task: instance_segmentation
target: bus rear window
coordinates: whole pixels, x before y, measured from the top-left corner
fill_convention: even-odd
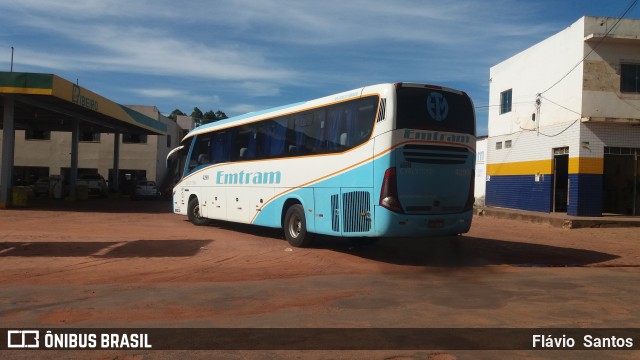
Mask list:
[[[397,119],[396,128],[401,129],[407,128],[414,129],[453,132],[470,134],[475,135],[475,117],[472,103],[468,97],[462,94],[435,89],[411,87],[399,87],[397,91]]]

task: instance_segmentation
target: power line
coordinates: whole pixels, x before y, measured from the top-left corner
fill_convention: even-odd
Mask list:
[[[570,128],[577,122],[581,119],[579,118],[577,119],[565,128],[559,132],[553,135],[548,135],[541,132],[539,132],[539,135],[542,135],[546,137],[550,137],[550,138],[558,136],[566,131]]]
[[[474,106],[474,107],[476,110],[493,108],[495,107],[499,107],[502,105],[498,104],[493,104],[495,105],[490,105]],[[513,105],[530,104],[534,102],[530,101],[523,101],[521,102],[515,102],[511,104]]]
[[[574,113],[581,116],[583,115],[579,112],[573,110],[569,108],[557,103],[553,101],[548,98],[541,95],[540,97],[548,101],[553,104],[566,110]]]

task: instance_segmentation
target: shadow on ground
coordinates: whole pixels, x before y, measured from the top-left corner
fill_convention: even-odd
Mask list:
[[[323,236],[316,236],[313,248],[330,250],[380,262],[399,265],[418,266],[447,266],[460,267],[471,266],[504,265],[527,267],[563,267],[586,266],[613,260],[620,257],[616,255],[590,250],[547,245],[463,236],[455,236],[431,238],[384,238],[368,245],[346,238]],[[264,237],[282,240],[285,246],[289,246],[283,238],[282,230],[233,223],[217,222],[213,226],[233,231],[238,231]]]
[[[209,245],[213,241],[205,240],[186,240],[142,240],[122,242],[6,242],[0,243],[0,257],[82,257],[105,258],[127,258],[172,257],[189,257],[194,256],[203,248]]]
[[[382,239],[376,244],[365,246],[330,246],[334,250],[377,261],[402,265],[419,266],[464,267],[471,266],[504,265],[527,267],[566,267],[591,265],[608,261],[619,258],[619,256],[596,251],[555,246],[462,236],[425,239]]]
[[[32,211],[36,210],[49,211],[92,212],[109,213],[172,213],[172,204],[170,200],[163,199],[157,200],[138,200],[134,201],[127,197],[113,198],[107,198],[91,197],[87,199],[75,201],[58,200],[47,198],[37,198],[29,199],[26,207],[21,207],[11,208],[11,210],[27,210]]]

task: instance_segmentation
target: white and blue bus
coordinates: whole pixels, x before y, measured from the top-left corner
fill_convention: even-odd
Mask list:
[[[367,240],[382,237],[426,237],[467,233],[471,225],[474,196],[475,130],[475,115],[472,101],[466,93],[444,87],[411,83],[396,83],[369,86],[322,98],[243,115],[197,127],[185,136],[180,146],[172,151],[167,158],[174,170],[173,213],[184,215],[195,225],[205,225],[211,220],[230,221],[283,229],[285,237],[292,246],[308,247],[316,234],[355,238]]]

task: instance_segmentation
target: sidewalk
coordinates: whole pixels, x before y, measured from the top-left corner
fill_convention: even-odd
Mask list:
[[[640,216],[636,217],[611,214],[604,214],[600,217],[591,217],[571,216],[564,213],[547,213],[501,208],[492,207],[474,208],[474,214],[480,216],[490,216],[498,218],[520,220],[539,223],[545,223],[550,225],[569,229],[582,228],[600,228],[623,227],[640,227]]]

